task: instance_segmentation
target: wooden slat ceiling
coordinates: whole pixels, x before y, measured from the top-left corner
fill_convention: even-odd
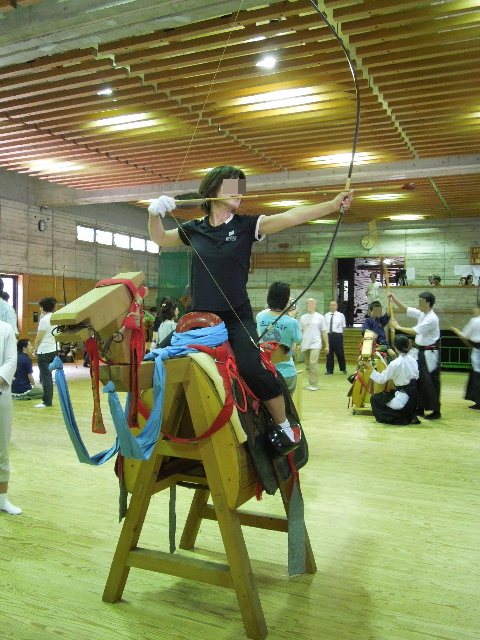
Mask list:
[[[250,175],[337,167],[334,163],[319,164],[318,157],[351,153],[355,122],[355,91],[347,61],[337,41],[308,0],[292,0],[102,45],[37,58],[26,63],[0,68],[0,166],[62,185],[90,191],[201,179],[203,170],[222,163],[240,166]],[[480,2],[457,0],[443,2],[328,0],[320,5],[340,32],[357,68],[361,99],[361,125],[357,151],[370,164],[406,161],[478,154],[480,147],[480,103],[478,76],[480,44]],[[358,197],[347,221],[362,222],[397,214],[421,214],[435,218],[480,216],[480,174],[415,179],[415,188],[406,190],[402,180],[363,184],[355,181],[355,169],[351,185],[358,188]],[[315,197],[292,194],[244,200],[241,211],[263,213],[280,211],[268,202],[298,199],[314,202]],[[98,120],[135,115],[138,129],[119,129]],[[297,89],[299,103],[294,106],[267,102],[288,96]],[[255,65],[266,55],[276,56],[276,67],[268,71]],[[398,194],[399,200],[370,200],[366,195]],[[13,4],[0,2],[0,13]],[[112,95],[97,94],[101,90],[112,89]]]

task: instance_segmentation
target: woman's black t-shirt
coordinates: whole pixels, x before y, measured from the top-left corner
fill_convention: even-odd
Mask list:
[[[190,310],[213,311],[224,311],[232,307],[236,309],[248,301],[247,285],[252,243],[263,238],[257,237],[259,216],[252,216],[235,214],[227,222],[215,227],[210,225],[207,217],[200,220],[193,220],[182,224],[179,231],[180,238],[184,244],[193,246],[190,278],[192,301]],[[218,283],[219,287],[215,284],[214,280]],[[198,257],[197,251],[202,260]]]

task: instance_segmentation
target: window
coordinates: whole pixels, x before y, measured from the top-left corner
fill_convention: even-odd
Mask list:
[[[108,245],[112,245],[113,237],[113,236],[112,232],[105,231],[97,229],[95,232],[95,241],[100,244]]]
[[[94,242],[95,236],[95,230],[92,228],[85,227],[83,226],[77,225],[77,240],[79,240],[87,242]]]
[[[155,254],[158,254],[159,250],[159,245],[151,240],[147,240],[146,243],[146,248],[147,252]]]
[[[159,249],[158,245],[150,240],[136,236],[130,236],[126,234],[88,227],[77,224],[77,240],[87,242],[117,247],[123,249],[145,252],[146,251],[153,254],[159,254]]]
[[[130,247],[130,237],[127,235],[118,233],[114,233],[114,244],[115,246],[120,248],[129,249]]]
[[[136,237],[131,237],[130,240],[132,249],[138,251],[145,251],[145,239]]]

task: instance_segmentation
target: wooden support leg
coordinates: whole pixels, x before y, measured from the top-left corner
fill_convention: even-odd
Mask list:
[[[210,438],[199,443],[199,447],[221,534],[224,545],[231,576],[245,628],[248,637],[254,640],[262,640],[267,636],[268,631],[255,582],[248,553],[242,531],[238,512],[233,508],[229,507],[220,465],[224,464],[222,456],[218,457],[215,447],[215,438],[221,438],[221,434],[217,433]],[[186,392],[195,430],[199,434],[205,431],[210,425],[214,417],[206,395],[201,393],[197,385],[191,385]]]
[[[137,545],[141,532],[155,485],[157,476],[163,456],[156,455],[154,451],[149,460],[142,463],[121,532],[103,595],[103,601],[112,603],[121,599],[130,568],[127,564],[127,558],[131,550]]]
[[[189,550],[194,547],[202,519],[200,514],[204,506],[208,503],[208,499],[210,495],[210,491],[206,489],[199,489],[201,488],[195,490],[195,492],[185,524],[179,545],[181,549]]]
[[[225,497],[221,489],[214,488],[209,477],[209,484],[212,491],[212,497],[232,579],[236,593],[247,636],[255,640],[263,640],[268,634],[266,623],[256,586],[237,511],[230,509],[226,503]]]

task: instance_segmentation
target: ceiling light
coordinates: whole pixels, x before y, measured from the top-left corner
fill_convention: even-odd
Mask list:
[[[35,160],[30,163],[30,170],[34,172],[61,173],[78,170],[83,168],[83,166],[73,162],[67,161],[59,161],[52,159],[45,159],[43,160]]]
[[[343,153],[341,154],[335,154],[315,157],[311,159],[318,164],[333,165],[348,165],[351,160],[351,153]],[[362,164],[366,162],[372,158],[372,155],[364,152],[359,152],[355,154],[354,160],[354,164]]]
[[[301,97],[287,99],[261,103],[253,105],[247,110],[251,111],[271,109],[277,109],[298,106],[302,106],[321,101],[323,99],[319,96],[312,96],[308,97],[305,96]]]
[[[364,199],[374,201],[391,201],[401,199],[405,197],[405,194],[398,194],[386,193],[384,194],[376,194],[372,195],[360,196]]]
[[[136,129],[149,127],[157,125],[163,123],[158,119],[151,119],[142,121],[119,124],[114,126],[110,126],[110,130],[114,131],[118,131]]]
[[[135,114],[131,114],[118,116],[107,118],[100,119],[92,122],[92,126],[112,126],[130,123],[139,121],[143,120],[147,120],[150,114],[144,113],[139,113]]]
[[[255,64],[257,65],[255,66],[267,69],[271,69],[275,67],[276,63],[276,59],[272,56],[267,56]]]
[[[104,96],[108,96],[112,95],[113,91],[111,88],[105,88],[98,91],[97,90],[97,95],[101,96],[106,95]]]
[[[309,104],[322,101],[324,99],[320,94],[312,95],[316,93],[313,87],[303,87],[301,88],[275,91],[248,96],[235,100],[232,104],[239,106],[249,106],[248,111],[285,108],[308,105]]]
[[[259,103],[270,102],[294,98],[301,96],[310,95],[314,93],[314,87],[300,87],[302,88],[280,90],[257,94],[241,98],[236,100],[235,104],[240,105],[245,105]]]
[[[260,35],[262,36],[257,36],[247,40],[244,42],[247,43],[259,41],[266,39],[266,36]]]
[[[267,202],[267,206],[278,207],[292,207],[307,204],[307,201],[303,200],[285,200],[281,201],[276,201],[268,203]]]
[[[402,214],[400,215],[390,216],[389,219],[391,220],[395,220],[410,221],[423,219],[426,217],[422,215],[410,214]]]
[[[308,224],[334,224],[338,221],[335,220],[325,219],[319,219],[315,220],[308,222]]]

